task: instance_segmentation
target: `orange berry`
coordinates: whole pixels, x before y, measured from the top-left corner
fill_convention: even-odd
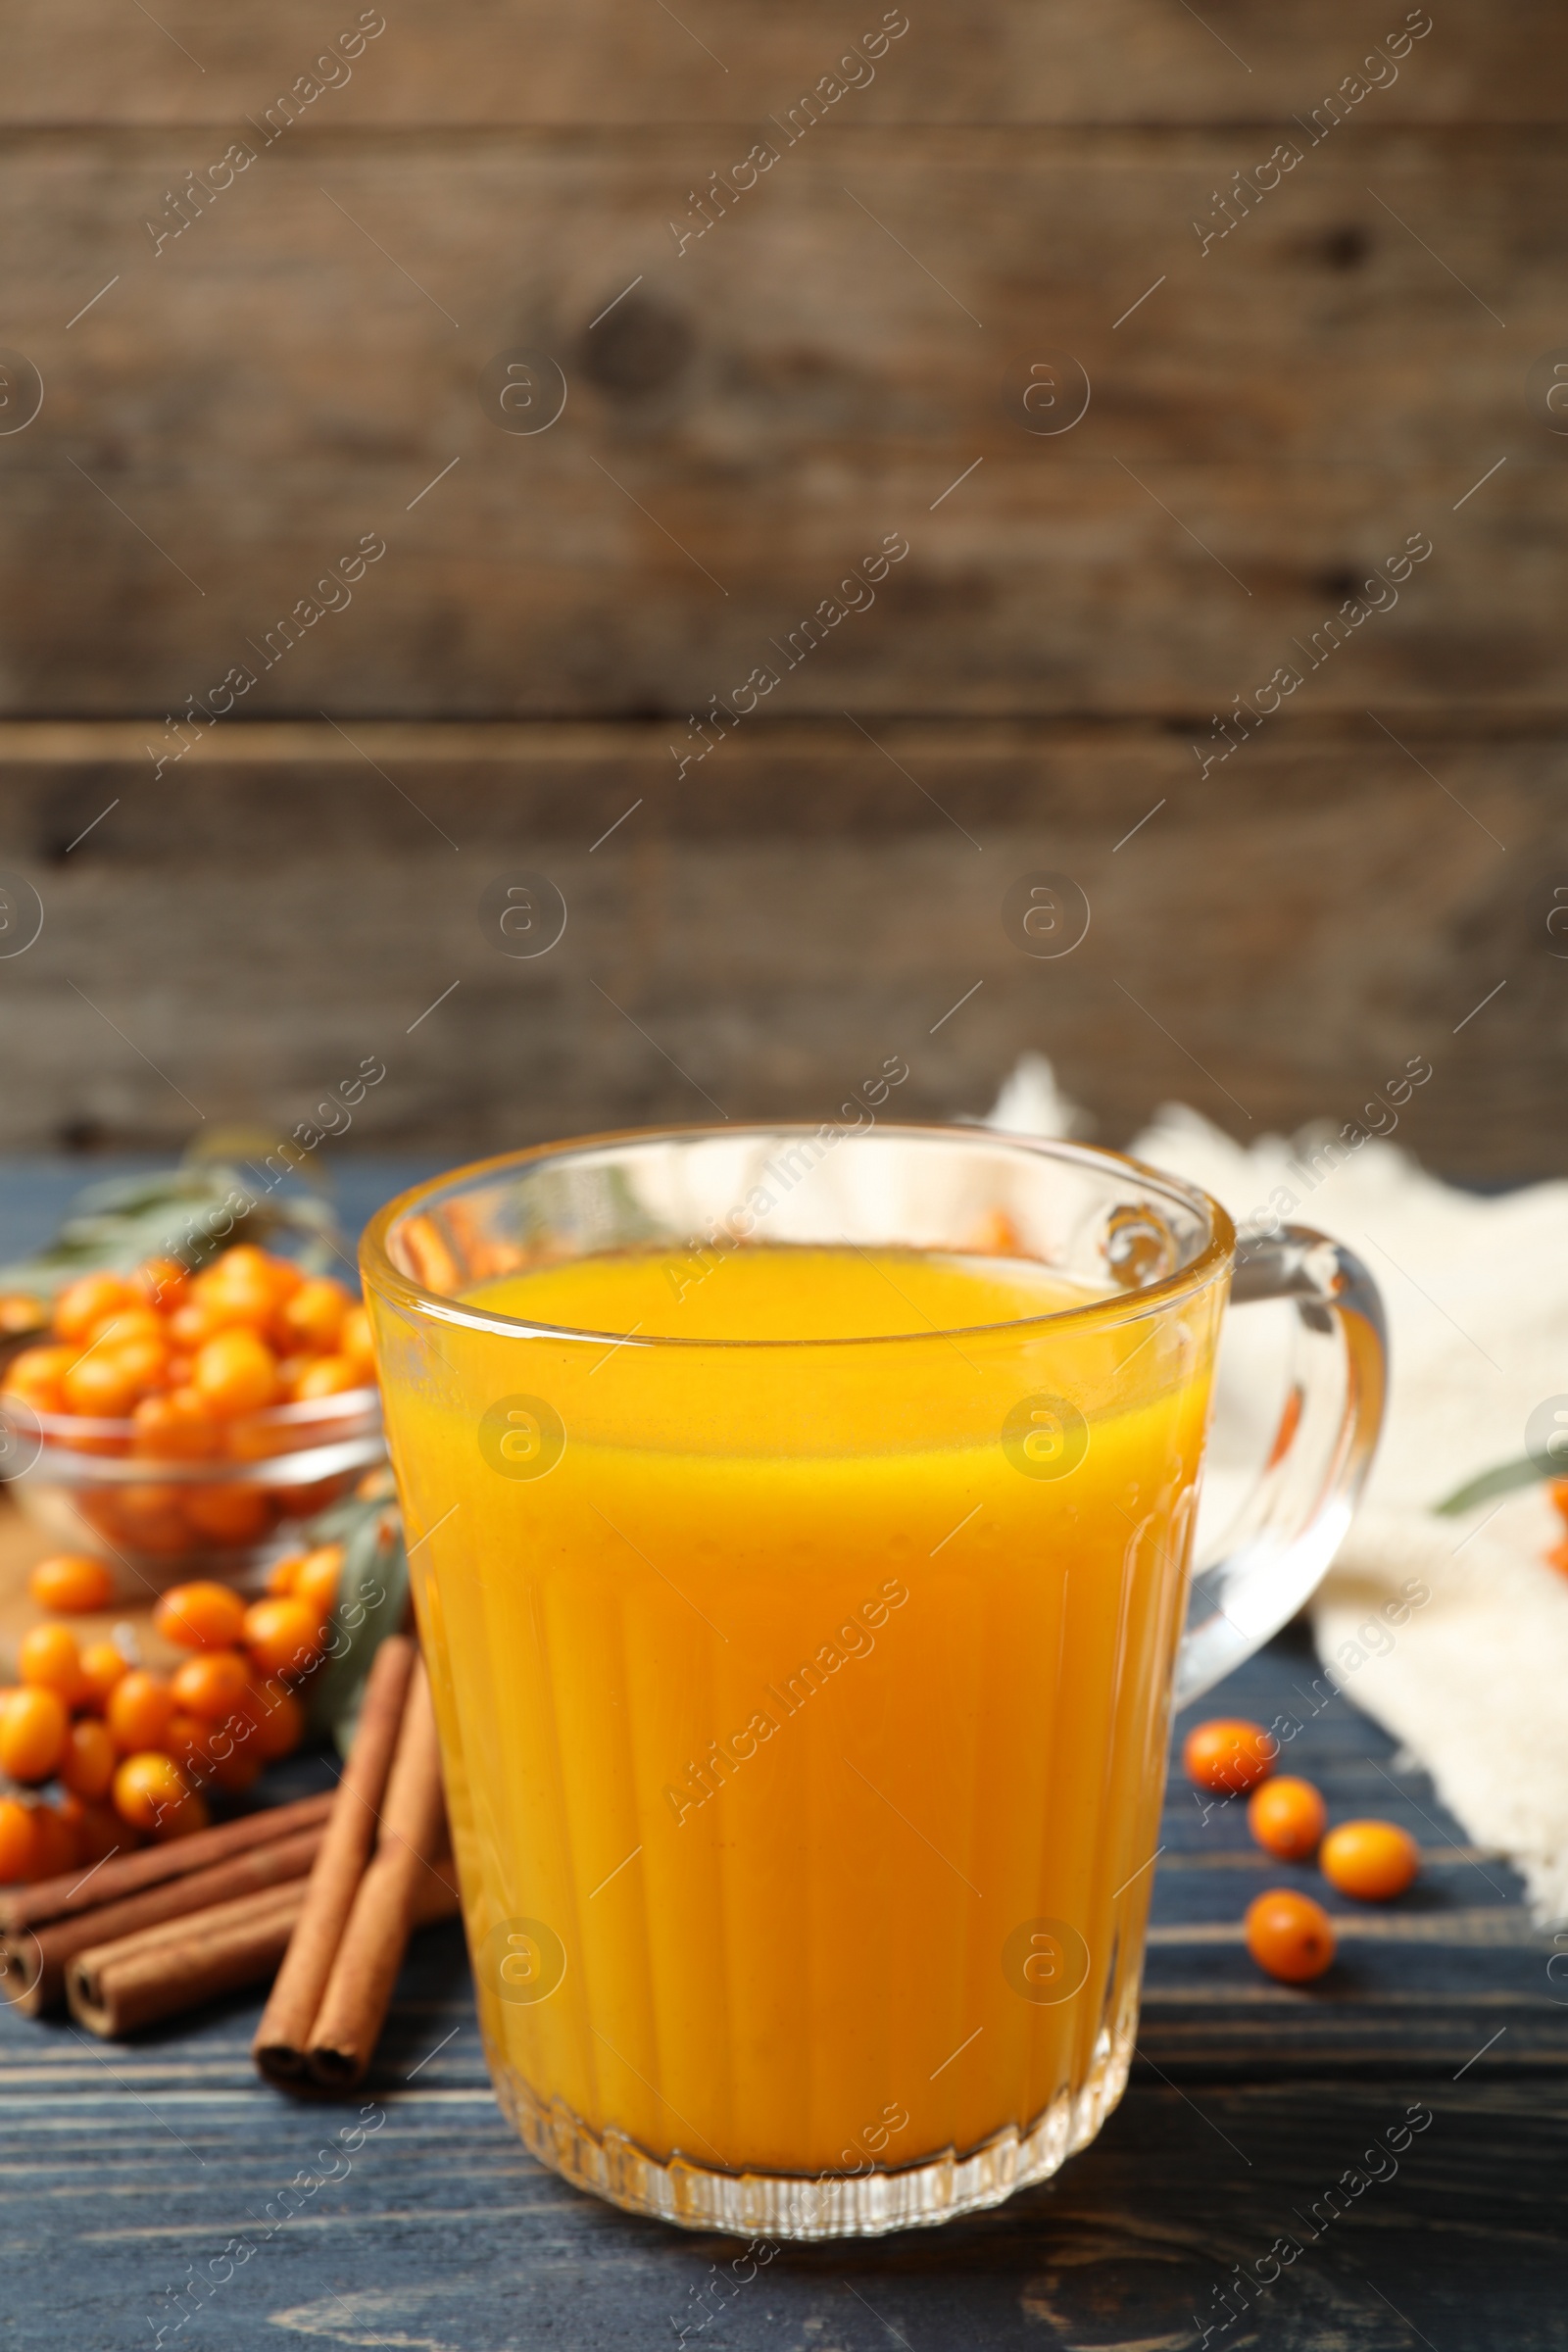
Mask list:
[[[276,1365],[270,1348],[253,1330],[236,1329],[220,1332],[197,1350],[191,1386],[215,1411],[225,1416],[259,1409],[274,1400],[277,1390]]]
[[[12,1361],[3,1374],[3,1392],[20,1398],[39,1412],[60,1413],[65,1409],[63,1376],[75,1360],[79,1351],[75,1348],[50,1345],[24,1349]]]
[[[239,1716],[223,1727],[208,1727],[216,1734],[211,1742],[211,1775],[217,1786],[226,1793],[237,1794],[249,1788],[261,1773],[267,1760],[259,1747],[254,1728],[248,1716]]]
[[[154,1611],[154,1626],[162,1638],[180,1647],[207,1650],[230,1649],[241,1639],[246,1613],[245,1601],[228,1587],[210,1580],[173,1586],[161,1596]]]
[[[1417,1844],[1404,1829],[1379,1819],[1364,1819],[1342,1824],[1327,1835],[1321,1846],[1318,1863],[1324,1875],[1339,1891],[1365,1900],[1385,1900],[1403,1892],[1418,1875],[1420,1858]]]
[[[365,1377],[345,1354],[329,1354],[313,1360],[294,1382],[291,1393],[293,1400],[302,1402],[349,1392],[365,1385]]]
[[[362,1306],[354,1306],[345,1317],[338,1341],[338,1348],[351,1362],[367,1382],[372,1381],[376,1375],[372,1328],[368,1311]]]
[[[87,1695],[76,1639],[68,1626],[48,1623],[31,1627],[22,1639],[18,1650],[19,1671],[24,1684],[56,1691],[68,1707],[78,1703]]]
[[[1326,1808],[1321,1794],[1309,1782],[1282,1775],[1263,1781],[1249,1800],[1247,1815],[1249,1828],[1256,1842],[1280,1859],[1308,1861],[1317,1848],[1326,1825]]]
[[[74,1723],[69,1731],[65,1752],[58,1767],[58,1775],[67,1788],[85,1800],[99,1800],[107,1794],[114,1775],[117,1749],[106,1724],[94,1717],[85,1717]]]
[[[128,1661],[113,1642],[106,1641],[89,1644],[82,1650],[80,1659],[83,1682],[88,1695],[82,1703],[102,1711],[115,1688],[129,1670]]]
[[[88,1347],[124,1345],[134,1340],[151,1340],[167,1349],[167,1339],[163,1318],[142,1304],[120,1308],[107,1315],[85,1335]]]
[[[272,1509],[265,1493],[257,1487],[216,1483],[207,1488],[195,1487],[188,1492],[182,1505],[187,1522],[201,1536],[219,1544],[246,1544],[266,1533],[272,1520]]]
[[[247,1662],[236,1649],[214,1649],[188,1660],[176,1671],[172,1685],[177,1706],[193,1715],[211,1721],[223,1719],[244,1702],[251,1688]]]
[[[222,1326],[199,1299],[188,1298],[167,1317],[168,1335],[172,1346],[179,1349],[194,1350],[216,1335]]]
[[[66,1746],[69,1725],[67,1706],[55,1689],[26,1686],[11,1694],[0,1717],[0,1768],[20,1783],[36,1783],[47,1779],[55,1772]]]
[[[210,1742],[217,1727],[213,1722],[194,1713],[180,1711],[172,1716],[163,1750],[174,1759],[192,1782],[212,1777],[215,1765]]]
[[[115,1359],[124,1378],[136,1382],[138,1397],[167,1389],[170,1351],[167,1342],[161,1337],[134,1335],[126,1340],[112,1343]]]
[[[74,1821],[64,1808],[45,1802],[38,1802],[32,1807],[35,1843],[31,1876],[38,1882],[74,1871],[77,1867],[79,1856]]]
[[[80,1356],[65,1371],[60,1384],[67,1410],[88,1418],[117,1419],[127,1416],[144,1387],[137,1367],[122,1356],[121,1349],[104,1343]]]
[[[287,1341],[311,1353],[322,1354],[333,1350],[352,1302],[346,1288],[328,1276],[304,1280],[291,1298],[285,1300],[277,1316],[277,1326]]]
[[[213,1411],[193,1389],[182,1386],[170,1393],[144,1396],[132,1409],[133,1452],[151,1459],[171,1461],[211,1458],[221,1449],[220,1428]]]
[[[151,1307],[166,1316],[183,1302],[189,1278],[188,1269],[177,1259],[166,1256],[150,1258],[137,1268],[131,1280],[140,1298]]]
[[[323,1642],[323,1628],[319,1612],[296,1596],[264,1599],[254,1604],[245,1612],[244,1641],[258,1669],[265,1675],[302,1674],[318,1658]]]
[[[175,1705],[171,1685],[145,1668],[128,1670],[111,1691],[106,1708],[106,1722],[118,1747],[122,1754],[159,1747],[167,1736]]]
[[[29,1595],[38,1606],[64,1615],[101,1610],[108,1606],[115,1593],[114,1576],[105,1562],[89,1554],[59,1554],[37,1563],[28,1575]]]
[[[279,1558],[268,1571],[265,1588],[269,1595],[274,1597],[284,1596],[293,1592],[297,1574],[307,1555],[296,1553]]]
[[[0,1336],[13,1337],[44,1330],[48,1317],[42,1301],[29,1293],[8,1293],[0,1296]]]
[[[183,1510],[184,1491],[175,1484],[149,1482],[117,1489],[121,1541],[140,1550],[172,1557],[189,1548],[189,1536]]]
[[[69,1791],[59,1804],[59,1811],[74,1832],[76,1851],[75,1867],[92,1866],[133,1842],[112,1806],[102,1801],[87,1800]]]
[[[1196,1785],[1222,1794],[1239,1793],[1253,1787],[1271,1773],[1280,1748],[1277,1740],[1259,1725],[1243,1719],[1210,1719],[1194,1728],[1184,1742],[1183,1759],[1188,1776]]]
[[[306,1726],[304,1707],[298,1697],[274,1680],[265,1679],[256,1684],[251,1711],[255,1727],[253,1743],[263,1762],[273,1762],[292,1752],[303,1739]]]
[[[100,1271],[80,1275],[65,1287],[56,1298],[53,1326],[61,1340],[81,1342],[110,1315],[121,1309],[139,1307],[144,1303],[134,1284],[114,1273]]]
[[[17,1797],[0,1798],[0,1883],[9,1885],[31,1878],[36,1846],[32,1808]]]
[[[121,1818],[136,1829],[156,1833],[167,1829],[170,1818],[185,1805],[191,1794],[190,1783],[178,1764],[167,1753],[149,1750],[128,1754],[113,1774],[113,1803]]]
[[[298,1561],[292,1590],[295,1595],[305,1601],[323,1618],[328,1614],[335,1602],[343,1565],[344,1549],[342,1544],[330,1544],[312,1550]]]
[[[1290,1889],[1272,1889],[1256,1897],[1246,1913],[1246,1939],[1250,1956],[1269,1975],[1286,1983],[1303,1983],[1319,1977],[1332,1963],[1336,1949],[1335,1932],[1327,1913],[1310,1897]]]

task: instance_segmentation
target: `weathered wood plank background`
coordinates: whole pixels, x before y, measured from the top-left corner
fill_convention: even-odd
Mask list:
[[[11,10],[0,163],[4,344],[42,377],[41,413],[0,439],[0,862],[45,901],[43,937],[0,968],[0,1144],[165,1147],[204,1116],[292,1124],[349,1044],[389,1060],[364,1140],[459,1152],[644,1118],[827,1110],[872,1050],[910,1057],[909,1112],[979,1111],[1023,1047],[1047,1048],[1112,1142],[1179,1093],[1240,1134],[1353,1109],[1412,1051],[1435,1061],[1408,1139],[1451,1173],[1517,1178],[1564,1165],[1568,965],[1546,921],[1567,879],[1559,612],[1568,449],[1544,404],[1552,354],[1568,350],[1568,42],[1546,6],[1410,11],[1327,0],[918,8],[877,53],[883,10],[600,0],[565,19],[524,0],[334,18],[293,0],[261,21],[26,0]],[[490,952],[473,911],[485,883],[511,863],[550,872],[573,909],[562,949],[534,966]],[[1056,964],[1022,956],[1000,925],[1006,884],[1042,866],[1074,873],[1096,910],[1085,947]],[[548,430],[502,431],[494,368],[525,350],[529,392]],[[760,141],[777,156],[750,188],[736,168]],[[843,586],[888,536],[908,553]]]

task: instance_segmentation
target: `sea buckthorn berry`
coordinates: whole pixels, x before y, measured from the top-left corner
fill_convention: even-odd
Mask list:
[[[318,1659],[323,1646],[324,1632],[320,1612],[296,1596],[264,1599],[252,1605],[245,1613],[244,1642],[258,1670],[264,1675],[302,1674]]]
[[[256,1410],[271,1402],[277,1392],[276,1365],[271,1350],[253,1330],[237,1329],[222,1331],[203,1344],[196,1354],[192,1387],[219,1414],[227,1415]]]
[[[1321,1975],[1332,1964],[1336,1949],[1335,1932],[1327,1913],[1312,1898],[1291,1889],[1272,1889],[1256,1897],[1246,1913],[1246,1940],[1251,1957],[1268,1975],[1289,1983],[1305,1983]]]
[[[55,1690],[69,1708],[87,1696],[76,1639],[68,1626],[48,1623],[32,1627],[24,1635],[18,1648],[18,1667],[24,1685]]]
[[[41,1801],[33,1805],[33,1823],[35,1842],[31,1876],[39,1882],[76,1869],[79,1857],[74,1820],[63,1808]]]
[[[325,1353],[333,1349],[352,1302],[345,1287],[329,1277],[307,1278],[280,1308],[276,1324],[291,1344],[312,1353]]]
[[[1249,1829],[1256,1842],[1278,1858],[1296,1861],[1308,1861],[1319,1845],[1326,1824],[1326,1808],[1320,1792],[1307,1781],[1282,1776],[1269,1778],[1258,1787],[1249,1800],[1247,1815]]]
[[[1212,1719],[1196,1726],[1184,1742],[1183,1759],[1188,1776],[1196,1785],[1221,1794],[1242,1793],[1271,1775],[1280,1747],[1273,1735],[1255,1723],[1243,1719]]]
[[[133,1451],[147,1459],[172,1461],[212,1458],[221,1450],[221,1427],[215,1413],[195,1390],[184,1385],[168,1393],[147,1395],[138,1401],[131,1414],[134,1431]]]
[[[264,1679],[256,1686],[252,1709],[255,1730],[252,1743],[264,1763],[273,1762],[292,1752],[303,1739],[306,1726],[305,1712],[301,1700],[275,1680]]]
[[[8,1293],[0,1296],[0,1337],[14,1337],[32,1332],[41,1332],[46,1326],[48,1317],[42,1301],[29,1293]]]
[[[164,1751],[175,1760],[191,1781],[201,1781],[212,1777],[215,1767],[211,1743],[214,1733],[220,1728],[215,1723],[192,1712],[178,1711],[172,1717],[164,1744]]]
[[[82,1649],[80,1661],[87,1695],[83,1703],[101,1711],[107,1704],[111,1692],[129,1670],[128,1660],[112,1641],[92,1642]]]
[[[163,1318],[147,1307],[138,1304],[119,1308],[107,1315],[84,1336],[89,1347],[124,1345],[133,1340],[149,1339],[167,1348],[167,1339]]]
[[[32,1809],[18,1797],[0,1798],[0,1884],[10,1885],[32,1877],[32,1864],[35,1851],[35,1838]]]
[[[153,1835],[157,1842],[169,1842],[193,1835],[211,1826],[211,1814],[202,1791],[191,1788],[184,1797],[164,1809],[154,1826]]]
[[[272,1508],[264,1490],[251,1486],[216,1484],[207,1489],[195,1487],[187,1494],[182,1506],[188,1524],[201,1537],[220,1544],[249,1544],[267,1532],[272,1520]]]
[[[304,1402],[349,1392],[365,1385],[365,1377],[345,1354],[329,1354],[316,1359],[307,1366],[294,1382],[291,1394],[294,1401]]]
[[[192,1793],[189,1781],[175,1760],[162,1751],[144,1750],[128,1754],[116,1770],[113,1781],[113,1803],[119,1815],[134,1829],[157,1834],[166,1829],[170,1817],[185,1805]]]
[[[170,1350],[163,1337],[133,1336],[124,1342],[117,1340],[113,1344],[113,1355],[123,1377],[136,1384],[139,1397],[167,1387]]]
[[[6,1394],[20,1398],[39,1412],[59,1413],[66,1409],[62,1378],[80,1352],[75,1348],[51,1345],[26,1348],[19,1353],[0,1376],[0,1385]]]
[[[301,1553],[293,1553],[280,1558],[269,1569],[266,1580],[266,1590],[269,1596],[277,1597],[288,1595],[294,1592],[296,1577],[306,1555]]]
[[[26,1784],[46,1780],[54,1773],[65,1750],[70,1720],[64,1699],[51,1688],[25,1686],[11,1694],[0,1717],[0,1766],[12,1779]]]
[[[138,1368],[122,1359],[121,1351],[107,1344],[77,1357],[61,1377],[61,1390],[67,1409],[85,1418],[118,1419],[127,1416],[143,1390]]]
[[[116,1489],[122,1542],[136,1549],[173,1557],[189,1548],[189,1533],[183,1513],[184,1491],[177,1485],[148,1481]]]
[[[183,1302],[189,1278],[188,1270],[178,1259],[163,1256],[150,1258],[142,1263],[131,1278],[133,1285],[143,1301],[163,1315],[167,1315]]]
[[[128,1670],[110,1693],[105,1714],[109,1729],[122,1754],[160,1747],[176,1707],[170,1684],[144,1668]]]
[[[94,1717],[85,1717],[71,1725],[65,1750],[58,1767],[58,1776],[68,1789],[83,1799],[95,1801],[104,1797],[110,1788],[117,1761],[116,1745],[105,1723]]]
[[[154,1611],[154,1626],[162,1638],[180,1647],[217,1651],[230,1648],[241,1640],[246,1616],[246,1603],[231,1588],[210,1580],[173,1586],[161,1596]]]
[[[211,1776],[217,1787],[228,1794],[241,1794],[252,1786],[262,1771],[266,1761],[247,1726],[247,1737],[241,1738],[237,1730],[230,1744],[220,1739],[214,1741],[214,1759]]]
[[[292,1592],[324,1618],[335,1603],[343,1564],[344,1550],[342,1544],[330,1544],[312,1550],[298,1561]]]
[[[1370,1818],[1338,1825],[1323,1840],[1318,1861],[1324,1875],[1339,1891],[1365,1900],[1385,1900],[1403,1892],[1419,1872],[1419,1848],[1407,1832],[1394,1824]]]
[[[172,1686],[177,1705],[188,1713],[212,1721],[224,1719],[246,1700],[252,1685],[246,1661],[236,1649],[215,1649],[188,1660],[175,1672]]]
[[[114,1576],[105,1562],[91,1555],[64,1553],[37,1563],[28,1575],[28,1592],[36,1605],[59,1614],[74,1614],[106,1609],[115,1594]]]
[[[135,1285],[115,1273],[100,1271],[80,1275],[65,1287],[56,1298],[53,1322],[55,1333],[64,1341],[82,1341],[108,1316],[119,1310],[141,1306],[144,1302]]]
[[[210,1315],[205,1305],[198,1298],[188,1298],[167,1317],[168,1336],[173,1348],[183,1350],[195,1350],[216,1335],[222,1326]]]
[[[338,1339],[338,1350],[347,1357],[366,1381],[374,1380],[375,1364],[372,1329],[368,1311],[362,1306],[354,1306],[345,1317]]]
[[[88,1800],[69,1791],[59,1804],[59,1812],[74,1832],[75,1846],[75,1868],[89,1867],[122,1849],[133,1841],[111,1805],[103,1801]]]

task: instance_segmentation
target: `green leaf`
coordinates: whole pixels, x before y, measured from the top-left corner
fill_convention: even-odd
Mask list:
[[[288,1235],[305,1243],[300,1261],[312,1272],[326,1272],[338,1256],[351,1256],[329,1205],[305,1192],[274,1189],[254,1166],[209,1161],[99,1182],[77,1195],[52,1242],[31,1258],[0,1269],[0,1290],[49,1297],[81,1272],[102,1269],[127,1273],[151,1255],[176,1255],[194,1272],[239,1238],[259,1245]]]
[[[1530,1456],[1519,1460],[1494,1467],[1456,1490],[1434,1507],[1438,1515],[1458,1516],[1482,1503],[1536,1484],[1551,1474],[1542,1469]]]

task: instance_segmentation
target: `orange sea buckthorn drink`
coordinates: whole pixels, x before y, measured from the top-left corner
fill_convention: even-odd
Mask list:
[[[442,1748],[482,2026],[499,2094],[529,2146],[571,2178],[628,2206],[686,2224],[809,2236],[883,2230],[991,2204],[1082,2146],[1121,2092],[1131,2052],[1212,1364],[1233,1263],[1232,1228],[1204,1197],[1109,1154],[964,1132],[827,1129],[657,1135],[553,1149],[477,1168],[392,1204],[368,1236],[365,1267]],[[1312,1237],[1258,1246],[1245,1277],[1253,1295],[1299,1295],[1323,1361],[1269,1472],[1238,1557],[1211,1572],[1218,1607],[1188,1635],[1179,1691],[1193,1696],[1273,1630],[1322,1571],[1374,1437],[1381,1395],[1375,1301],[1352,1260]]]

